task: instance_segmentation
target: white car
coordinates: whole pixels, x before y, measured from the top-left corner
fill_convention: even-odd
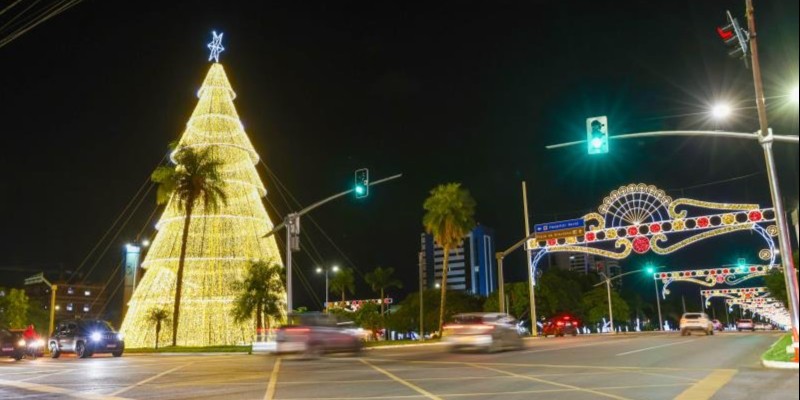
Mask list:
[[[737,331],[741,331],[745,330],[754,331],[755,329],[754,322],[750,319],[741,319],[737,321],[736,326]]]
[[[701,331],[708,335],[714,335],[714,328],[713,323],[706,313],[684,313],[680,321],[680,331],[682,336],[690,335],[692,331]]]
[[[444,327],[443,340],[452,352],[463,349],[480,349],[490,353],[510,349],[523,349],[523,341],[519,333],[515,319],[507,314],[497,313],[471,313],[455,315],[453,322]]]

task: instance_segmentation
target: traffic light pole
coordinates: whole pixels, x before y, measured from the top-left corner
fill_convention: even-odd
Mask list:
[[[760,140],[760,133],[754,133],[729,132],[719,131],[684,131],[660,131],[633,133],[609,136],[609,140],[639,139],[640,138],[665,137],[709,137],[738,139],[755,140]],[[587,144],[584,140],[545,146],[549,150]],[[799,143],[798,136],[794,136],[772,135],[773,141],[778,142]]]
[[[533,275],[533,266],[531,256],[531,251],[529,248],[527,251],[528,272],[529,294],[531,326],[531,335],[534,337],[538,336],[538,332],[535,297],[535,279]],[[525,220],[525,230],[526,236],[530,236],[530,229],[528,209],[527,192],[526,182],[522,182],[524,216]]]
[[[292,312],[293,307],[292,276],[292,253],[299,250],[300,217],[321,206],[329,202],[346,195],[355,192],[355,188],[328,197],[309,206],[296,213],[291,213],[287,215],[282,223],[276,226],[262,238],[267,238],[275,234],[282,229],[286,228],[286,270],[287,314]],[[402,173],[372,182],[367,186],[372,186],[387,182],[402,177]]]
[[[776,140],[769,127],[766,109],[766,104],[759,61],[756,29],[753,4],[752,0],[746,0],[746,11],[750,36],[750,44],[754,85],[756,97],[756,102],[760,125],[759,142],[763,146],[767,168],[771,194],[776,216],[776,220],[779,230],[779,242],[788,300],[793,332],[793,341],[796,345],[798,341],[798,283],[792,256],[788,225],[776,171],[772,144]],[[798,351],[795,345],[795,362],[798,362]]]

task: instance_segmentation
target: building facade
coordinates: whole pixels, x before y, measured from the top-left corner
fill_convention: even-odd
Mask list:
[[[69,283],[65,281],[51,281],[56,287],[55,317],[56,321],[75,318],[96,318],[105,306],[108,299],[106,294],[103,290],[103,285],[88,283]],[[35,301],[45,310],[49,311],[51,300],[51,289],[42,283],[25,286],[25,291],[28,297]]]
[[[476,295],[487,296],[497,290],[494,233],[492,229],[479,225],[471,231],[464,239],[462,246],[450,250],[447,283],[448,290],[462,291]],[[435,244],[432,235],[422,233],[421,238],[420,262],[425,287],[429,289],[437,288],[441,284],[444,258],[444,250]]]

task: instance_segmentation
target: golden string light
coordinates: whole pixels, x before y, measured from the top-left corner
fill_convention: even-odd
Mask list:
[[[178,338],[178,345],[185,346],[227,345],[251,341],[254,333],[253,322],[235,323],[231,314],[236,293],[233,288],[233,282],[243,280],[251,263],[256,260],[270,260],[280,262],[280,253],[274,238],[261,238],[274,227],[261,200],[267,193],[255,167],[259,158],[243,128],[233,103],[235,96],[221,63],[213,63],[198,93],[198,102],[175,151],[187,148],[208,148],[215,159],[221,162],[220,173],[226,183],[224,189],[227,201],[214,211],[206,210],[201,202],[196,204],[192,215],[187,246]],[[150,347],[156,342],[154,322],[147,321],[151,309],[172,310],[185,216],[174,201],[170,201],[156,226],[158,232],[142,265],[146,271],[129,304],[129,309],[121,328],[128,347]],[[162,329],[160,341],[166,344],[171,338],[171,329]]]

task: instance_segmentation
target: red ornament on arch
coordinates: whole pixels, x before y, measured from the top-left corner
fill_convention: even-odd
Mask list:
[[[647,237],[640,236],[633,239],[633,249],[636,253],[641,254],[647,253],[650,249],[650,241]]]

